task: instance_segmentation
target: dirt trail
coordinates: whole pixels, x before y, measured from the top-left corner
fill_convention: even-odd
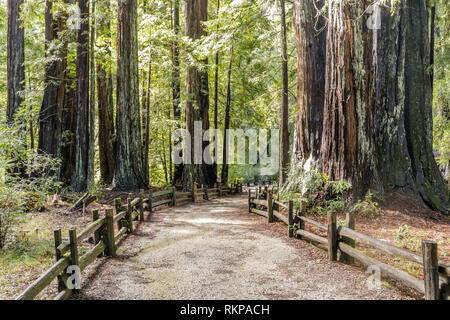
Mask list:
[[[133,235],[128,236],[122,243],[118,251],[118,257],[113,259],[104,259],[89,268],[88,277],[84,279],[82,299],[298,299],[405,299],[402,295],[395,290],[384,287],[369,289],[366,283],[368,275],[356,268],[337,263],[328,262],[323,251],[302,241],[288,238],[282,230],[286,230],[285,226],[268,225],[263,217],[247,213],[247,198],[237,196],[160,210],[154,213],[145,222],[141,223]]]

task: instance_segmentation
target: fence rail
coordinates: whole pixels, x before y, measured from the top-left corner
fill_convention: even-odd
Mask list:
[[[336,261],[340,253],[340,262],[353,264],[355,260],[366,266],[376,266],[380,271],[382,275],[393,279],[425,295],[426,300],[450,299],[450,267],[438,262],[436,241],[422,240],[422,255],[410,251],[371,237],[355,230],[355,218],[353,213],[347,213],[346,220],[346,226],[337,226],[336,219],[336,213],[328,213],[327,217],[328,223],[324,225],[312,219],[305,217],[303,206],[293,215],[293,204],[292,200],[287,201],[273,200],[273,190],[268,187],[248,188],[248,197],[249,213],[254,213],[266,217],[269,223],[278,220],[287,224],[289,237],[293,237],[321,244],[327,246],[329,261]],[[357,242],[400,258],[417,263],[423,266],[424,280],[419,279],[405,272],[370,257],[355,249]],[[327,233],[326,237],[305,230],[306,222]],[[281,212],[280,208],[287,210],[287,216]]]
[[[138,221],[144,221],[144,210],[151,212],[156,208],[165,205],[175,206],[182,201],[197,201],[196,195],[202,195],[207,201],[210,194],[220,196],[242,192],[242,185],[239,181],[232,185],[224,187],[217,185],[213,188],[206,188],[198,189],[194,183],[193,192],[179,192],[174,189],[145,193],[141,190],[140,194],[136,196],[130,195],[127,200],[127,204],[123,204],[120,198],[114,199],[114,209],[105,209],[105,217],[99,218],[99,210],[92,210],[92,216],[93,222],[77,233],[76,229],[69,229],[69,241],[62,241],[62,229],[54,230],[56,262],[18,296],[15,300],[32,300],[56,279],[58,283],[58,293],[54,300],[61,300],[68,299],[77,289],[72,289],[69,281],[68,267],[73,266],[78,266],[80,273],[100,256],[116,256],[117,247],[125,235],[133,232],[134,227],[133,222]],[[89,235],[94,237],[94,247],[80,257],[78,248]]]

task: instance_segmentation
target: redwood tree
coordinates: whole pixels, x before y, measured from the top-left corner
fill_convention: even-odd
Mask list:
[[[224,127],[223,154],[223,163],[222,168],[221,183],[226,185],[228,182],[229,166],[227,162],[228,158],[229,150],[228,151],[229,143],[229,137],[227,131],[230,127],[231,98],[231,77],[233,58],[233,42],[230,48],[229,56],[229,60],[227,74],[227,92],[226,96],[225,117]]]
[[[194,121],[201,121],[203,130],[209,130],[209,101],[208,74],[206,70],[201,70],[192,63],[187,67],[186,86],[186,94],[187,98],[186,107],[186,128],[191,134],[193,140],[194,137]],[[207,0],[185,0],[185,35],[195,41],[206,34],[203,27],[202,22],[207,20]],[[183,172],[183,183],[184,189],[190,189],[194,181],[201,184],[211,185],[215,183],[217,178],[212,165],[205,164],[202,156],[202,164],[194,164],[194,143],[192,143],[191,164],[185,164]],[[205,142],[202,147],[208,144],[210,142]],[[200,61],[206,64],[207,60]]]
[[[118,1],[117,58],[118,56],[117,82],[117,100],[116,123],[117,136],[116,139],[116,150],[115,173],[113,181],[113,185],[115,189],[124,190],[136,190],[147,187],[144,176],[143,161],[141,143],[141,128],[139,98],[139,84],[137,26],[137,0]]]
[[[114,123],[113,100],[113,82],[111,68],[108,64],[111,58],[110,43],[111,36],[109,31],[110,25],[108,14],[105,19],[99,22],[98,34],[106,38],[104,46],[97,57],[97,88],[98,106],[99,128],[99,153],[100,175],[100,180],[109,186],[113,180],[115,164],[114,153]],[[109,1],[100,1],[99,11],[111,13]]]
[[[22,97],[18,93],[24,89],[25,72],[24,65],[24,30],[21,25],[20,14],[20,8],[23,3],[23,0],[8,0],[7,5],[8,22],[7,35],[7,119],[8,123],[12,123],[17,112],[23,101]]]
[[[287,50],[286,27],[286,21],[285,0],[280,0],[281,12],[281,47],[282,69],[282,93],[281,116],[280,152],[280,176],[279,180],[281,186],[285,183],[287,175],[288,159],[289,140],[288,121],[289,114],[288,95],[288,65]]]
[[[76,86],[77,104],[76,130],[75,143],[75,155],[74,170],[71,182],[72,188],[77,191],[82,191],[86,190],[88,182],[89,152],[89,111],[90,107],[89,102],[89,17],[89,0],[78,0],[81,20],[77,38],[77,49],[76,68],[77,82]]]
[[[180,77],[180,67],[179,50],[178,37],[173,41],[172,48],[172,63],[173,67],[172,74],[172,92],[173,114],[174,120],[180,120],[181,117],[180,102],[181,82]],[[180,1],[178,0],[173,0],[173,26],[174,32],[177,37],[180,35],[180,11],[179,13]],[[183,175],[183,164],[176,164],[174,168],[173,185],[181,182]]]
[[[327,26],[326,57],[318,55],[301,63],[302,57],[314,47],[321,48],[319,38],[314,38],[309,43],[304,37],[316,23],[315,13],[309,16],[310,21],[304,24],[302,19],[295,19],[299,65],[299,111],[297,127],[297,148],[296,156],[300,166],[310,159],[320,171],[327,173],[331,180],[345,179],[351,181],[356,195],[361,196],[370,188],[382,191],[395,189],[421,199],[431,207],[444,212],[448,211],[448,192],[440,174],[432,153],[432,125],[430,75],[427,71],[429,64],[429,31],[426,0],[402,0],[392,15],[389,8],[381,7],[381,25],[367,23],[366,12],[372,1],[351,2],[342,0],[327,1]],[[315,96],[317,81],[316,76],[304,77],[304,70],[314,70],[314,59],[319,59],[320,66],[325,63],[325,84],[322,108],[320,102],[308,104],[301,102]],[[306,18],[308,5],[303,1],[295,0],[296,15]]]
[[[45,44],[46,56],[51,57],[50,61],[46,64],[44,78],[45,86],[43,99],[39,115],[39,134],[38,151],[52,156],[57,156],[59,145],[59,135],[60,131],[58,130],[59,122],[58,118],[59,114],[61,85],[60,77],[62,65],[59,53],[53,51],[49,52],[49,44],[57,38],[58,26],[58,21],[54,19],[52,11],[54,1],[46,0],[45,5]]]

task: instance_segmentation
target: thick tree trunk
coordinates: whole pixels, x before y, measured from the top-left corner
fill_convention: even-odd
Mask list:
[[[88,185],[93,186],[95,182],[94,177],[95,167],[94,169],[95,149],[95,86],[96,82],[95,67],[95,47],[94,49],[95,41],[95,23],[95,1],[91,1],[91,12],[90,16],[91,20],[90,41],[90,52],[89,56],[90,62],[90,89],[89,112],[89,144],[88,167]]]
[[[108,38],[101,53],[97,57],[97,72],[98,76],[97,81],[98,110],[99,122],[99,151],[100,173],[100,181],[110,186],[113,180],[115,167],[114,150],[115,138],[113,100],[113,84],[111,68],[107,65],[111,59],[110,44],[110,40],[111,36],[109,31],[110,25],[109,21],[106,22],[102,21],[99,24],[98,34]],[[104,6],[98,8],[103,12],[111,13],[109,0],[107,3],[101,2],[99,3]]]
[[[141,128],[139,98],[138,44],[137,39],[137,0],[129,0],[118,3],[117,53],[118,59],[117,84],[117,105],[116,120],[117,134],[116,157],[116,166],[113,184],[114,188],[120,190],[136,190],[147,187],[144,176],[142,150],[141,145]]]
[[[47,57],[53,57],[47,64],[45,68],[44,80],[45,86],[43,99],[39,115],[39,131],[38,152],[50,155],[56,157],[58,153],[59,145],[58,129],[59,123],[60,105],[62,80],[60,77],[62,70],[62,62],[53,56],[57,56],[60,58],[59,52],[49,51],[49,46],[57,37],[57,33],[59,28],[58,21],[54,19],[52,11],[53,1],[47,0],[45,4],[45,48]]]
[[[430,20],[431,18],[430,27],[430,60],[431,72],[430,79],[431,87],[431,91],[433,94],[434,80],[434,61],[435,51],[434,53],[435,47],[435,27],[436,9],[436,5],[434,2],[433,4],[430,11]]]
[[[80,11],[81,18],[80,29],[78,30],[77,49],[77,101],[77,118],[75,144],[75,156],[74,171],[71,183],[73,189],[77,191],[82,191],[86,190],[88,182],[89,150],[89,80],[89,0],[79,0],[78,4]]]
[[[231,77],[233,57],[233,42],[230,49],[228,69],[227,74],[227,90],[225,112],[224,134],[223,159],[222,171],[221,182],[223,184],[227,184],[228,182],[229,167],[228,163],[228,155],[229,151],[228,148],[229,144],[228,143],[229,137],[227,131],[230,127],[231,98]]]
[[[220,54],[218,50],[215,55],[215,67],[214,90],[214,112],[213,125],[214,131],[215,129],[217,133],[218,127],[218,98],[219,76],[219,68]],[[218,169],[217,165],[218,153],[217,135],[214,138],[214,147],[213,156],[215,160],[212,169],[216,176],[218,176]],[[220,4],[220,0],[217,0],[217,17],[219,17]]]
[[[187,67],[186,88],[187,101],[186,104],[186,128],[194,139],[194,121],[202,121],[202,129],[205,131],[209,129],[209,100],[208,77],[207,71],[200,70],[192,64]],[[187,0],[185,3],[185,35],[194,40],[204,36],[205,32],[201,22],[207,20],[207,0]],[[207,185],[213,185],[217,178],[212,169],[212,165],[206,164],[203,159],[201,164],[194,164],[194,147],[195,143],[192,143],[191,164],[185,164],[183,172],[183,186],[185,190],[190,189],[194,182]],[[203,142],[203,148],[210,142]],[[200,62],[207,64],[206,60]]]
[[[360,195],[365,193],[370,188],[381,189],[375,156],[375,145],[373,125],[374,105],[374,74],[372,64],[372,32],[366,27],[366,19],[361,18],[371,1],[360,1],[352,5],[333,2],[328,8],[328,22],[326,69],[324,115],[320,161],[321,169],[326,172],[331,180],[351,180],[356,193]]]
[[[19,92],[24,90],[25,73],[24,62],[25,57],[24,50],[24,30],[21,26],[22,23],[20,19],[20,8],[23,3],[23,0],[8,0],[7,5],[8,20],[7,39],[7,119],[8,123],[13,123],[17,112],[23,101],[23,99],[19,94]]]
[[[377,155],[380,172],[384,185],[390,188],[398,189],[413,196],[420,198],[432,208],[447,213],[449,209],[449,193],[436,164],[432,151],[432,97],[430,75],[428,71],[430,58],[429,30],[426,0],[403,0],[401,8],[395,16],[391,17],[388,10],[382,9],[382,29],[377,31],[376,40],[378,44],[377,57],[375,61],[377,78],[376,91],[376,103],[375,130],[377,146]]]
[[[287,175],[287,171],[289,159],[289,135],[288,124],[289,118],[288,91],[288,64],[287,51],[286,28],[286,23],[285,0],[280,0],[281,12],[281,47],[282,69],[282,93],[281,116],[280,153],[280,173],[279,180],[281,186],[286,182]]]
[[[181,117],[180,102],[181,83],[180,76],[180,69],[179,48],[178,39],[175,39],[173,43],[173,56],[172,87],[173,115],[174,119],[175,120],[179,121]],[[173,24],[174,32],[177,37],[180,35],[180,20],[179,9],[180,5],[179,0],[174,0],[173,13]],[[175,185],[181,183],[183,175],[183,164],[176,164],[174,168],[173,184]]]
[[[74,68],[74,66],[68,66],[68,42],[75,42],[75,33],[69,33],[62,45],[60,55],[61,58],[60,63],[61,65],[59,71],[58,78],[60,82],[58,96],[58,113],[57,139],[60,146],[56,152],[56,157],[61,159],[62,162],[59,171],[59,176],[61,180],[69,184],[74,170],[75,155],[76,115],[76,105],[77,101],[76,94],[76,80],[70,74],[75,72],[71,72],[67,69]],[[67,32],[67,13],[63,11],[58,17],[58,28],[59,32]],[[67,3],[72,0],[63,0]]]
[[[294,27],[296,39],[298,77],[297,98],[297,115],[291,164],[292,166],[303,165],[308,161],[316,162],[319,156],[322,137],[322,130],[325,84],[326,30],[323,30],[325,23],[325,19],[320,15],[316,17],[317,13],[313,1],[294,1]],[[323,7],[323,1],[319,1],[316,5],[319,9]]]
[[[300,146],[300,154],[312,153],[314,162],[318,164],[317,169],[328,174],[331,180],[351,180],[356,196],[362,196],[369,188],[383,191],[392,188],[421,199],[431,207],[446,212],[448,208],[448,193],[433,157],[432,146],[431,82],[427,69],[429,65],[429,31],[426,0],[403,0],[393,16],[388,8],[381,7],[381,27],[377,31],[376,10],[372,14],[370,24],[365,13],[372,1],[349,2],[345,1],[328,1],[328,20],[325,94],[320,146],[313,141]],[[298,137],[305,130],[311,135],[311,131],[301,121],[298,125]],[[298,36],[297,41],[299,53],[306,47]],[[312,86],[313,82],[307,79],[307,85]]]
[[[77,111],[77,103],[76,80],[67,78],[66,84],[66,88],[64,88],[64,97],[62,109],[62,117],[61,130],[62,134],[61,143],[61,156],[62,160],[61,171],[61,179],[67,183],[70,183],[75,169],[74,165],[75,163],[75,139],[76,133]],[[64,71],[64,76],[68,77],[68,73]]]
[[[146,180],[146,184],[149,185],[149,156],[150,134],[150,114],[151,98],[150,94],[151,90],[152,63],[152,53],[150,50],[150,54],[148,66],[148,70],[147,87],[145,101],[145,115],[143,123],[144,123],[143,151],[144,159],[144,176]]]

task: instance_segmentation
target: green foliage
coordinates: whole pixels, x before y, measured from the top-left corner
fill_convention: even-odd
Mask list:
[[[374,199],[375,196],[376,198],[376,193],[373,191],[369,190],[363,199],[357,201],[357,202],[353,207],[351,211],[359,215],[369,217],[375,217],[380,215],[380,213],[378,209],[379,204]]]
[[[334,196],[341,196],[346,192],[350,191],[352,187],[351,183],[348,182],[343,180],[338,180],[340,181],[330,181],[329,184],[331,187],[332,192]]]
[[[434,1],[436,8],[436,21],[435,44],[435,63],[433,67],[434,73],[433,111],[433,127],[434,149],[439,152],[438,160],[439,164],[446,165],[450,165],[450,21],[449,17],[450,11],[450,2],[443,0]]]
[[[293,199],[295,208],[299,208],[301,202],[305,202],[308,209],[321,215],[325,215],[329,212],[341,212],[346,210],[346,199],[347,193],[351,191],[352,185],[346,181],[329,181],[328,176],[324,173],[317,172],[316,170],[307,170],[300,166],[296,166],[289,171],[287,184],[281,189],[280,194],[281,199]]]
[[[413,234],[413,233],[408,225],[401,225],[397,230],[393,231],[393,236],[396,243],[405,248],[410,249],[414,251],[417,251],[420,247],[420,241]]]
[[[0,211],[0,249],[1,251],[4,247],[6,243],[7,237],[8,236],[12,221],[11,217],[10,212],[6,211],[7,212]]]

